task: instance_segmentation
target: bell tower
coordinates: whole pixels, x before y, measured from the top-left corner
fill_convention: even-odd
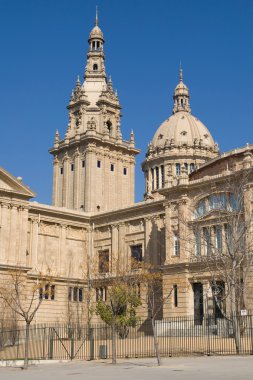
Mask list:
[[[54,156],[53,185],[53,205],[88,212],[97,212],[129,206],[134,203],[135,161],[135,156],[140,151],[135,148],[133,131],[129,141],[123,140],[121,130],[121,108],[118,97],[117,91],[114,90],[111,77],[107,78],[104,63],[105,59],[104,52],[104,36],[98,24],[98,16],[97,11],[95,25],[88,36],[89,48],[83,83],[81,83],[78,77],[68,105],[69,119],[67,130],[64,138],[60,139],[59,132],[56,131],[54,146],[48,151]]]

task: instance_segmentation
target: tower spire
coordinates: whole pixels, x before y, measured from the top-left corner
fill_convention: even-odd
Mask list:
[[[180,63],[179,76],[180,82],[183,82],[183,72],[181,60],[180,59]]]
[[[174,103],[173,113],[179,112],[180,111],[191,112],[189,100],[190,96],[189,91],[186,85],[184,84],[183,79],[183,73],[181,61],[180,60],[179,77],[179,83],[176,87],[174,91],[174,97],[173,95]]]
[[[98,26],[98,6],[96,6],[96,13],[95,26]]]

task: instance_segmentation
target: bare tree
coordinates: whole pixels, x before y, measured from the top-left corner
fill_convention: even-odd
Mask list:
[[[35,279],[29,278],[25,272],[21,270],[14,270],[1,278],[0,289],[0,298],[8,307],[11,311],[20,317],[25,321],[25,343],[24,364],[24,368],[28,369],[29,347],[29,341],[30,325],[40,307],[44,297],[47,297],[50,291],[50,276],[39,273],[37,274]]]
[[[157,334],[156,325],[156,321],[159,317],[163,310],[164,305],[168,302],[173,291],[173,289],[165,289],[163,282],[163,274],[162,270],[151,265],[147,263],[143,263],[135,279],[140,284],[141,290],[141,298],[142,304],[147,306],[148,314],[151,322],[152,330],[154,341],[154,347],[158,366],[162,365],[161,364],[161,358],[159,342]]]
[[[253,253],[252,224],[252,215],[250,211],[252,196],[252,190],[250,184],[252,177],[251,171],[247,170],[242,170],[237,173],[234,173],[223,180],[220,189],[199,201],[194,210],[194,220],[188,224],[192,233],[190,237],[180,236],[180,239],[187,239],[194,260],[199,261],[201,270],[204,274],[205,272],[210,279],[210,285],[216,307],[218,307],[222,316],[226,318],[232,323],[237,354],[241,352],[241,320],[240,316],[241,310],[247,308],[247,302],[249,295],[249,274],[252,269]]]

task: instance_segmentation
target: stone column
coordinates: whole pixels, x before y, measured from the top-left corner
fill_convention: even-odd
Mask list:
[[[11,204],[10,207],[9,211],[10,215],[10,222],[9,226],[10,230],[9,240],[8,251],[8,262],[11,264],[16,264],[16,260],[17,250],[18,249],[17,244],[17,233],[18,227],[17,223],[18,209],[17,205]]]
[[[18,208],[18,212],[17,233],[17,245],[15,259],[16,262],[21,264],[22,265],[26,265],[28,260],[27,261],[26,255],[27,257],[27,236],[28,230],[27,232],[28,216],[28,208],[22,205],[21,207],[21,204]]]
[[[81,172],[80,170],[81,166],[79,149],[77,147],[74,160],[74,182],[73,193],[74,203],[73,205],[75,210],[80,210],[80,180]]]
[[[68,207],[69,201],[69,158],[67,154],[66,154],[64,158],[63,165],[63,195],[62,206],[64,207]]]
[[[30,224],[31,222],[30,231],[30,245],[31,263],[33,268],[36,268],[38,265],[38,248],[39,230],[39,220],[36,218],[31,218]]]
[[[119,268],[119,261],[118,242],[118,232],[119,230],[118,225],[112,225],[111,228],[111,263],[112,273],[116,274]]]
[[[117,201],[117,205],[116,203],[117,208],[121,208],[125,206],[124,205],[122,201],[123,198],[124,200],[124,197],[122,197],[124,190],[123,188],[122,190],[123,173],[123,169],[122,160],[120,156],[120,154],[117,155],[116,166],[116,182],[115,180],[116,185],[115,189],[116,191]]]
[[[59,203],[59,173],[60,170],[59,165],[59,161],[57,157],[57,156],[54,157],[53,166],[53,195],[52,204],[55,206],[60,206]]]
[[[173,238],[172,229],[171,218],[172,214],[171,209],[172,206],[169,202],[165,204],[165,264],[169,264],[171,261],[172,250],[173,246],[172,247]]]
[[[156,170],[154,165],[153,169],[154,177],[154,190],[158,189],[157,188],[156,183]]]
[[[151,217],[146,217],[144,220],[144,258],[145,262],[150,262],[151,241],[151,236],[152,228]]]
[[[9,223],[9,215],[10,217],[9,210],[9,205],[6,203],[2,203],[1,208],[1,230],[0,249],[0,254],[1,262],[3,263],[7,263],[8,259],[8,244],[10,236],[9,235],[10,230]]]
[[[130,162],[129,167],[130,171],[129,182],[130,180],[129,186],[130,184],[130,190],[128,200],[128,205],[130,205],[134,203],[134,199],[135,183],[135,160],[134,156],[131,156],[130,158]]]
[[[86,161],[85,176],[85,200],[84,211],[88,212],[91,211],[92,211],[91,199],[91,195],[92,191],[95,191],[95,189],[91,189],[92,166],[92,148],[90,144],[89,144],[86,150],[85,163]]]
[[[125,225],[124,223],[120,223],[118,226],[118,256],[119,266],[120,270],[126,270],[126,266],[125,247]]]
[[[160,263],[159,257],[160,251],[158,241],[158,225],[157,221],[158,219],[157,217],[153,217],[152,220],[152,231],[151,250],[150,255],[151,255],[150,259],[152,264],[156,265]]]
[[[61,224],[59,230],[59,249],[58,254],[59,270],[60,274],[67,277],[70,275],[69,270],[70,270],[68,260],[66,256],[66,241],[67,229],[67,225],[65,224]],[[61,259],[65,258],[64,259],[64,260]]]
[[[192,242],[190,241],[189,230],[187,226],[188,218],[187,210],[188,204],[188,198],[184,196],[183,195],[178,203],[178,224],[180,248],[180,255],[181,259],[188,259],[190,255],[194,255],[194,251],[191,246],[192,246]]]

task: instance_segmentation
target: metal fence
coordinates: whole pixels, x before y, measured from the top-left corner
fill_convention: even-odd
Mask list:
[[[217,319],[209,315],[197,321],[194,317],[176,317],[156,321],[156,331],[162,356],[197,355],[228,355],[237,354],[233,324],[233,319]],[[89,359],[110,358],[112,354],[112,339],[110,326],[102,324],[88,326],[72,325],[51,325],[31,326],[29,340],[29,359],[33,360],[52,359]],[[134,328],[117,328],[116,350],[118,358],[145,357],[155,357],[153,332],[150,320],[139,321]],[[0,330],[0,360],[15,360],[24,358],[25,338],[25,329],[21,328],[17,330]],[[253,315],[236,317],[240,330],[240,354],[253,354]]]

